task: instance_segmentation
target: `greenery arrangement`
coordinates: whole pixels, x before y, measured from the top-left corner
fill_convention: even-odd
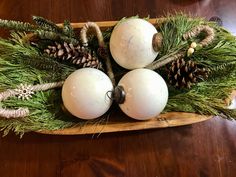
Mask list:
[[[236,110],[227,109],[225,101],[236,87],[236,38],[223,28],[212,22],[199,18],[191,18],[185,14],[168,15],[165,20],[156,26],[157,30],[162,34],[162,44],[161,49],[156,61],[166,59],[182,53],[182,57],[186,62],[193,61],[200,68],[206,68],[209,72],[207,78],[200,78],[200,81],[192,85],[191,88],[179,88],[172,85],[168,84],[170,96],[168,103],[164,111],[169,112],[173,111],[190,112],[207,115],[221,115],[225,118],[230,119],[236,118]],[[4,20],[0,20],[0,26],[12,30],[10,39],[0,39],[0,91],[17,88],[21,84],[28,84],[32,85],[65,80],[69,74],[76,70],[78,66],[72,64],[68,62],[58,60],[53,56],[47,55],[44,51],[48,46],[56,43],[69,43],[76,46],[82,43],[67,20],[61,28],[52,22],[40,17],[33,17],[35,24]],[[75,119],[64,111],[62,102],[60,89],[50,89],[52,90],[35,92],[32,98],[23,100],[16,97],[12,97],[1,102],[1,108],[9,108],[16,109],[20,107],[28,107],[30,114],[24,118],[10,119],[0,119],[0,127],[6,136],[11,129],[17,134],[22,135],[26,132],[42,130],[55,130],[73,126],[78,124],[97,123],[93,121],[89,122]],[[192,42],[199,43],[205,36],[204,32],[190,39],[183,40],[183,35],[199,25],[207,25],[214,29],[215,33],[213,41],[208,46],[197,46],[193,54],[187,56],[187,50]],[[99,58],[97,40],[92,36],[89,41],[89,51],[93,51],[94,55]],[[169,63],[164,66],[157,68],[156,71],[162,75],[168,83],[167,73],[171,66]],[[114,63],[112,63],[115,76],[118,78],[127,71],[123,69]],[[112,28],[106,30],[103,34],[106,44],[108,44]]]
[[[206,21],[200,18],[194,18],[190,19],[185,15],[181,14],[179,15],[167,17],[167,21],[161,25],[160,24],[159,30],[163,36],[163,45],[160,53],[159,60],[163,57],[167,58],[169,56],[174,55],[183,48],[186,50],[192,41],[198,42],[203,36],[199,36],[190,40],[184,41],[182,38],[184,33],[199,25],[208,25],[215,30],[215,36],[213,42],[207,46],[197,48],[193,55],[189,56],[185,56],[185,60],[192,60],[198,63],[198,65],[206,67],[210,69],[209,78],[202,82],[197,83],[190,89],[176,89],[169,85],[170,93],[170,97],[165,111],[173,111],[196,112],[200,114],[220,115],[225,115],[225,118],[232,119],[236,118],[236,111],[227,109],[225,101],[236,87],[235,77],[236,75],[236,41],[234,36],[228,31],[214,23]],[[166,75],[161,67],[160,68],[162,75]]]

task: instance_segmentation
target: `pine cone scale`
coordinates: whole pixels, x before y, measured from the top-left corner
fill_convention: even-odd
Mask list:
[[[60,59],[61,55],[62,57],[64,53],[63,49],[59,49],[59,50],[57,54]]]

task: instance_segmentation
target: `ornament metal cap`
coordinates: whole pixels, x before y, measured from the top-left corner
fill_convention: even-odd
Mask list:
[[[155,52],[159,52],[161,49],[162,45],[163,37],[161,33],[156,33],[153,35],[152,44],[153,48]]]
[[[124,90],[123,86],[119,86],[115,87],[115,88],[112,95],[113,99],[119,104],[121,104],[125,102],[125,98],[126,94]]]

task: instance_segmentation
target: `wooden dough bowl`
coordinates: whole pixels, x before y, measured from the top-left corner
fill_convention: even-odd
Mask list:
[[[95,134],[113,132],[131,131],[136,130],[152,129],[157,128],[173,127],[178,126],[187,125],[200,122],[207,120],[214,116],[208,116],[200,115],[192,113],[178,112],[171,112],[162,114],[150,120],[146,121],[137,121],[130,118],[125,115],[119,110],[114,110],[110,116],[109,120],[98,124],[86,124],[82,126],[81,125],[77,125],[70,128],[63,129],[51,131],[43,130],[45,131],[38,131],[38,133],[46,134],[63,135],[67,135],[90,134]],[[118,21],[105,21],[103,22],[97,22],[101,29],[105,29],[114,26]],[[157,25],[166,20],[161,18],[162,19],[151,19],[149,20],[152,24]],[[82,28],[85,23],[72,23],[73,29],[78,29]],[[57,25],[62,26],[62,23]]]

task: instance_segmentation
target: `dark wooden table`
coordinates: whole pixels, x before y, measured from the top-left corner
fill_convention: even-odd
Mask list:
[[[214,118],[208,121],[188,126],[126,133],[119,133],[103,134],[98,137],[84,136],[57,136],[41,135],[33,133],[27,134],[21,139],[12,134],[4,138],[0,138],[0,177],[7,177],[92,177],[114,176],[119,177],[221,177],[236,177],[236,123],[218,118]],[[158,17],[166,13],[180,10],[209,18],[213,16],[219,16],[223,21],[223,25],[236,34],[236,0],[167,0],[163,1],[159,0],[70,0],[19,0],[0,0],[0,18],[30,21],[32,15],[38,15],[43,16],[57,22],[61,22],[65,19],[69,19],[73,22],[92,21],[117,20],[124,16],[130,16],[138,14],[143,17],[144,16]]]

